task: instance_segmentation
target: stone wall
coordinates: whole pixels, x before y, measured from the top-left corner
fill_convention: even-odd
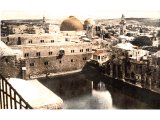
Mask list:
[[[0,73],[5,77],[14,77],[19,78],[28,79],[32,76],[39,75],[43,75],[49,73],[65,72],[75,70],[82,69],[86,62],[86,60],[90,59],[92,54],[93,53],[90,53],[84,54],[66,55],[62,56],[62,58],[58,58],[57,56],[47,57],[38,57],[34,58],[24,59],[17,60],[16,57],[17,56],[5,56],[0,58]]]
[[[56,34],[21,34],[11,35],[4,37],[1,38],[1,40],[5,43],[7,44],[5,45],[20,45],[33,44],[37,44],[52,43],[62,41],[79,41],[79,37],[81,36],[77,35],[64,35],[64,33],[59,34],[55,33]]]
[[[51,44],[44,44],[46,43],[40,44],[36,44],[20,45],[13,46],[17,49],[21,50],[23,53],[23,55],[20,60],[16,60],[16,56],[15,55],[13,59],[12,56],[8,57],[9,63],[5,63],[5,59],[0,61],[1,67],[1,72],[6,75],[3,75],[7,78],[8,74],[12,77],[19,77],[24,79],[28,79],[31,77],[30,76],[50,73],[63,72],[75,70],[80,69],[83,67],[86,62],[86,60],[90,59],[92,54],[92,46],[90,43],[78,42],[79,43],[73,42],[59,42]],[[62,50],[64,50],[64,54],[60,57],[59,57],[61,49]],[[16,40],[14,39],[20,39],[14,37],[12,41],[15,42]],[[39,36],[35,37],[32,39],[39,39]],[[24,42],[28,40],[30,40],[25,38],[24,37]],[[48,38],[50,36],[46,36],[48,40]],[[10,38],[9,41],[11,41]],[[25,43],[20,43],[23,44]]]
[[[23,52],[24,54],[24,58],[26,53],[30,54],[26,57],[26,59],[34,57],[37,57],[37,54],[35,53],[40,52],[40,57],[49,57],[56,56],[58,55],[60,50],[63,49],[64,49],[65,53],[65,55],[71,55],[78,54],[91,53],[92,51],[92,46],[90,44],[78,43],[69,43],[71,44],[65,43],[66,44],[62,44],[48,45],[39,45],[27,46],[23,46],[20,48]],[[52,52],[52,54],[50,53],[48,52]],[[83,50],[83,51],[80,50],[84,49]]]
[[[91,57],[91,53],[89,53],[87,54],[68,55],[64,55],[61,59],[57,58],[57,56],[49,57],[41,57],[37,58],[25,59],[25,64],[26,70],[25,74],[27,80],[31,76],[44,74],[51,73],[63,72],[70,71],[80,69],[82,69],[86,62],[86,60],[90,59]]]
[[[34,35],[30,34],[26,34],[28,35],[23,34],[21,35],[22,34],[19,34],[15,35],[10,35],[6,37],[2,37],[1,40],[8,45],[19,45],[17,44],[19,39],[20,43],[21,41],[21,45],[29,44],[33,44],[46,43],[54,43],[54,42],[62,39],[60,35],[59,36],[55,34],[54,36],[54,34],[50,35],[46,34],[48,35],[45,34],[39,35],[32,34]],[[63,38],[63,42],[65,39],[66,38]]]
[[[21,62],[17,60],[16,61],[16,56],[4,56],[0,58],[0,73],[5,77],[10,77],[8,76],[13,77],[21,78],[22,77],[21,68]]]

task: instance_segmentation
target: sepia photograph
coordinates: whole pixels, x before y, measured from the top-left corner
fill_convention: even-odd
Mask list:
[[[83,110],[134,110],[156,110],[160,109],[160,6],[160,0],[76,0],[59,0],[55,1],[49,0],[4,0],[0,6],[1,29],[0,52],[0,109],[10,109],[46,110]]]

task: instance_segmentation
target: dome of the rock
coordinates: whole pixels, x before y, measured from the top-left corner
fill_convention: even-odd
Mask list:
[[[82,31],[83,29],[83,25],[80,20],[79,21],[76,17],[72,16],[70,16],[62,22],[60,27],[60,31]]]

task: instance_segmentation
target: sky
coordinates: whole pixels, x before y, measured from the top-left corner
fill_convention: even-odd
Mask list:
[[[123,12],[126,18],[127,17],[139,17],[156,18],[160,18],[160,0],[2,0],[0,6],[1,16],[1,19],[38,19],[43,17],[44,16],[49,19],[56,18],[64,18],[68,16],[73,15],[79,18],[79,19],[94,18],[107,18],[105,19],[112,18],[120,18]]]

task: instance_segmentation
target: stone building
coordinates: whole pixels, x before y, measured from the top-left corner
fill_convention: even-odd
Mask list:
[[[26,79],[30,79],[32,76],[47,75],[54,73],[60,72],[64,72],[81,69],[85,64],[87,60],[91,58],[92,52],[92,44],[89,42],[84,42],[79,39],[79,34],[75,33],[81,31],[82,33],[83,27],[80,23],[76,24],[77,19],[73,17],[70,17],[66,22],[62,22],[60,30],[63,32],[69,33],[72,32],[77,34],[71,34],[69,35],[66,40],[66,35],[62,34],[43,34],[39,35],[35,34],[11,35],[2,38],[3,43],[5,46],[8,45],[7,48],[11,51],[18,51],[20,52],[15,52],[15,54],[10,54],[7,56],[3,56],[5,55],[0,56],[1,59],[0,64],[1,65],[0,72],[4,75],[2,76],[8,77],[8,76],[21,78]],[[70,24],[74,25],[72,26],[68,25]],[[1,51],[3,50],[5,49],[1,49]]]
[[[156,37],[157,42],[159,49],[160,47],[160,30],[158,30]]]
[[[19,60],[23,54],[22,51],[21,51],[17,49],[12,49],[6,45],[6,44],[1,41],[0,42],[0,73],[3,75],[5,75],[5,77],[11,76],[18,77],[20,73],[20,65],[19,67],[20,62]]]
[[[54,24],[50,24],[49,27],[49,33],[51,34],[56,33],[60,33],[60,29],[59,26]]]
[[[124,80],[134,82],[132,83],[137,83],[143,86],[144,87],[155,89],[155,87],[158,87],[160,82],[160,71],[159,66],[160,66],[159,62],[160,62],[159,56],[159,52],[156,53],[152,55],[150,55],[149,51],[145,50],[143,50],[129,43],[121,43],[114,46],[112,48],[112,56],[110,60],[106,63],[106,72],[105,70],[106,75],[110,76],[111,77]]]
[[[30,25],[9,25],[9,34],[41,34],[45,33],[44,29],[40,26],[32,25],[28,24]]]
[[[154,80],[153,83],[154,84],[158,86],[156,87],[160,87],[160,51],[157,52],[152,55],[151,67],[152,69],[152,79]]]
[[[110,66],[109,66],[111,70],[110,72],[110,76],[121,79],[124,79],[126,75],[127,76],[129,74],[128,70],[128,66],[127,65],[129,62],[129,57],[131,53],[129,52],[131,51],[135,48],[137,47],[132,45],[133,44],[127,43],[120,43],[118,44],[117,45],[112,47],[112,57],[110,61],[109,61]]]
[[[60,34],[39,34],[41,35],[37,34],[19,34],[17,35],[10,35],[6,37],[1,37],[1,39],[5,44],[9,46],[14,45],[20,45],[35,44],[40,44],[49,43],[53,43],[57,41],[65,41],[65,37],[64,37]]]
[[[70,71],[80,69],[85,65],[86,60],[90,59],[90,58],[92,54],[92,47],[89,43],[85,43],[79,42],[80,43],[74,42],[56,42],[58,43],[39,44],[35,44],[19,45],[10,47],[13,49],[16,49],[22,52],[21,56],[18,58],[14,55],[4,56],[4,54],[1,58],[1,67],[1,71],[5,77],[9,75],[13,77],[18,77],[28,79],[32,75],[37,75],[53,73]]]
[[[5,36],[9,35],[9,28],[6,24],[5,22],[1,21],[1,36]]]
[[[98,67],[102,67],[104,63],[105,63],[110,59],[111,55],[111,51],[108,49],[109,50],[105,49],[95,49],[93,54],[92,55],[92,56],[90,60],[91,63],[95,63],[93,64],[100,66]]]

